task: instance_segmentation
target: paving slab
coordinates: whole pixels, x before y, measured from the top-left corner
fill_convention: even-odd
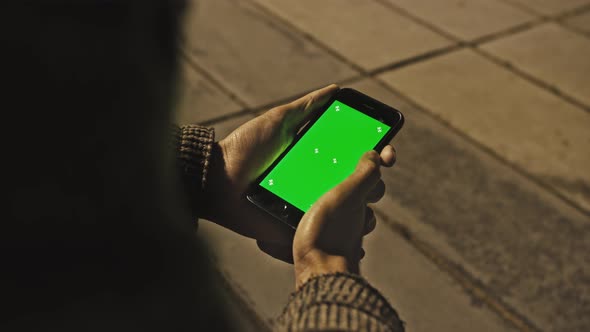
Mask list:
[[[260,318],[268,324],[280,314],[286,304],[289,294],[294,291],[294,277],[292,266],[277,260],[261,252],[258,248],[255,241],[232,232],[205,220],[200,220],[198,234],[208,244],[217,266],[228,282],[242,299]]]
[[[397,233],[392,231],[385,224],[380,224],[373,233],[366,237],[364,244],[367,256],[363,261],[361,268],[368,280],[388,298],[406,322],[408,332],[417,331],[517,331],[508,322],[504,321],[487,307],[476,301],[464,291],[462,287],[446,273],[442,272],[429,260],[419,252]]]
[[[224,304],[224,308],[232,331],[249,332],[256,332],[271,331],[267,323],[267,322],[260,320],[258,316],[251,310],[246,302],[242,298],[240,293],[235,291],[232,287],[232,285],[227,282],[224,275],[218,271],[214,271],[213,284],[209,286],[216,290],[216,294]]]
[[[588,10],[580,14],[570,17],[569,18],[564,21],[567,25],[584,32],[588,34],[590,34],[590,10]]]
[[[231,0],[217,0],[215,1],[191,1],[186,17],[184,31],[185,47],[190,57],[226,88],[243,99],[248,106],[253,108],[288,96],[297,95],[316,87],[320,87],[351,77],[358,74],[349,67],[310,42],[299,33],[285,26],[280,22],[245,1]]]
[[[533,15],[519,8],[500,1],[478,0],[461,1],[419,0],[386,0],[394,5],[450,34],[455,37],[465,41],[469,41],[503,31],[535,19]]]
[[[547,331],[589,331],[590,325],[590,218],[516,172],[509,166],[493,157],[426,113],[405,102],[403,98],[369,80],[351,86],[400,109],[407,119],[404,127],[393,141],[397,151],[397,163],[391,171],[382,172],[387,188],[386,196],[377,206],[381,222],[403,224],[418,240],[427,242],[439,256],[450,261],[457,271],[472,275],[474,284],[481,284],[491,299],[500,301],[519,320]],[[453,70],[434,67],[425,75],[415,71],[411,74],[421,79],[426,90],[434,94],[445,93],[460,98],[456,91],[462,87],[447,81],[446,88],[431,84],[429,80]],[[457,54],[462,63],[471,71],[475,70],[470,64],[469,55]],[[404,83],[408,76],[396,76],[394,83]],[[463,107],[477,110],[479,106],[466,103]],[[476,71],[477,77],[484,77],[490,73]],[[527,89],[513,88],[527,94]],[[511,100],[504,93],[499,98]],[[480,114],[482,122],[486,117]]]
[[[366,70],[372,69],[394,63],[451,45],[450,41],[434,32],[374,1],[340,0],[329,0],[317,1],[311,0],[295,1],[283,0],[279,1],[269,0],[255,0],[259,3],[298,28]]]
[[[590,144],[590,114],[583,110],[564,101],[555,95],[531,83],[503,67],[492,62],[470,50],[462,50],[421,63],[386,73],[380,77],[396,89],[439,117],[445,122],[496,153],[497,155],[531,174],[586,210],[590,211],[590,156],[587,149]]]
[[[567,12],[585,5],[590,4],[590,1],[586,0],[504,0],[507,2],[515,4],[528,9],[533,12],[537,13],[541,15],[556,15]]]
[[[242,107],[228,95],[222,91],[212,83],[185,61],[181,60],[178,88],[178,95],[177,106],[175,116],[175,122],[179,124],[185,124],[200,123],[239,111]]]
[[[406,323],[407,332],[438,331],[513,331],[513,329],[487,308],[473,303],[470,297],[463,291],[459,285],[408,244],[404,239],[386,227],[379,226],[371,236],[367,237],[364,246],[367,252],[362,264],[363,275],[386,296]],[[254,241],[232,233],[212,223],[201,221],[199,227],[199,235],[208,242],[218,265],[228,280],[264,321],[271,322],[283,309],[289,295],[294,289],[294,279],[292,266],[273,259],[259,251]]]
[[[546,23],[525,31],[485,44],[480,48],[509,63],[521,70],[582,102],[590,109],[590,84],[587,77],[590,72],[590,39],[578,33],[570,31],[555,23]]]

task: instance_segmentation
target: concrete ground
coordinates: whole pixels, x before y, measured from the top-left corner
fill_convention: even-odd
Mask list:
[[[409,331],[590,331],[590,0],[201,0],[188,10],[185,29],[181,95],[178,117],[179,123],[200,123],[216,127],[218,140],[257,114],[329,82],[356,88],[403,111],[407,123],[395,140],[399,163],[382,175],[388,187],[386,197],[376,206],[379,227],[365,240],[367,256],[362,265],[363,275],[384,293],[406,322]],[[261,254],[253,240],[240,237],[203,220],[198,233],[209,242],[237,325],[248,332],[267,328],[270,320],[280,312],[294,286],[292,267]]]

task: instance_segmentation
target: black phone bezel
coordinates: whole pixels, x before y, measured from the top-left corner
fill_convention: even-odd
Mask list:
[[[391,127],[384,137],[381,139],[373,149],[379,152],[389,143],[401,128],[404,122],[404,118],[401,112],[394,108],[351,88],[342,88],[318,111],[314,115],[307,124],[296,136],[293,141],[251,185],[246,194],[246,198],[256,206],[292,228],[296,228],[304,212],[258,184],[270,172],[329,107],[335,100],[339,101],[386,124]]]

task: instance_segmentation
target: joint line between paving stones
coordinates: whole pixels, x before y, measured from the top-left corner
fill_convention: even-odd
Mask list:
[[[200,122],[197,124],[204,126],[209,126],[233,119],[244,115],[250,114],[254,112],[254,110],[249,108],[243,108],[241,110],[220,116],[211,118],[208,119]]]
[[[590,4],[585,4],[566,10],[553,14],[545,14],[541,12],[536,11],[527,5],[518,2],[513,0],[499,0],[509,5],[527,12],[528,13],[538,17],[550,20],[562,19],[570,17],[583,12],[590,9]]]
[[[455,36],[441,29],[427,21],[417,16],[412,14],[406,10],[388,1],[384,0],[373,0],[377,3],[390,10],[395,12],[424,27],[431,31],[448,39],[454,42],[459,42],[460,44],[461,40]]]
[[[288,19],[284,18],[279,14],[254,0],[249,0],[252,5],[281,23],[287,27],[293,32],[300,34],[304,39],[306,39],[317,46],[322,50],[344,63],[354,70],[364,75],[366,74],[366,71],[361,67],[343,55],[329,47],[325,44],[310,34],[302,30],[290,22]],[[269,25],[276,29],[284,29],[284,27],[279,26],[274,22],[268,22]]]
[[[230,294],[233,299],[237,301],[237,306],[257,328],[259,328],[261,332],[271,332],[272,330],[270,322],[261,317],[252,309],[253,305],[252,301],[241,287],[231,279],[231,277],[220,268],[215,259],[208,257],[211,268],[215,274],[219,275],[219,282],[221,287]]]
[[[475,51],[481,55],[487,55],[486,58],[497,64],[499,64],[511,72],[537,86],[555,95],[576,107],[580,108],[585,111],[590,112],[590,107],[556,87],[522,71],[508,62],[494,57],[486,53],[478,52],[480,45],[490,42],[518,33],[526,31],[548,22],[555,22],[565,27],[559,20],[583,10],[590,9],[590,5],[585,5],[569,11],[552,16],[541,16],[533,12],[529,12],[537,17],[530,21],[493,33],[479,37],[471,41],[463,41],[459,38],[452,35],[432,24],[385,0],[375,0],[391,10],[396,12],[427,28],[436,33],[441,35],[459,44],[456,48],[432,56],[436,56],[443,55],[452,51],[468,48]],[[408,65],[430,59],[432,57],[426,57],[418,60],[407,63]],[[390,66],[390,69],[396,69],[403,66]],[[380,69],[375,72],[382,72]]]
[[[279,99],[251,108],[244,109],[240,111],[228,114],[218,117],[209,119],[198,124],[208,126],[209,126],[241,116],[249,114],[256,114],[290,102],[312,91],[311,90],[299,94],[293,95]],[[357,75],[355,76],[338,81],[332,82],[340,86],[354,83],[366,78],[366,76],[362,75]]]
[[[398,95],[411,105],[424,114],[430,117],[447,128],[452,132],[456,134],[482,151],[486,153],[499,162],[505,165],[534,184],[550,193],[577,211],[587,216],[590,216],[590,212],[576,202],[563,195],[550,185],[545,183],[516,164],[504,158],[491,148],[479,142],[459,129],[455,127],[434,112],[419,103],[407,95],[389,85],[389,84],[376,77],[371,78],[384,88],[397,95]]]
[[[552,85],[529,74],[515,66],[511,63],[496,56],[478,47],[474,47],[473,51],[479,54],[487,59],[492,62],[522,77],[540,87],[551,92],[565,101],[583,110],[583,111],[590,112],[590,106],[585,105],[583,102],[567,94],[556,86]]]
[[[574,16],[583,14],[588,11],[590,11],[590,4],[587,4],[576,9],[565,13],[553,19],[553,21],[560,25],[560,26],[573,32],[581,35],[587,38],[590,38],[590,33],[582,30],[574,26],[568,24],[564,21]]]
[[[505,29],[500,31],[479,37],[471,41],[465,41],[466,47],[473,48],[477,47],[483,44],[495,41],[506,37],[532,29],[549,21],[548,19],[544,18],[535,18],[530,21],[519,24]]]
[[[198,63],[190,54],[190,52],[184,47],[186,46],[179,42],[179,52],[181,59],[183,58],[193,70],[202,75],[212,84],[218,89],[234,101],[241,107],[245,109],[248,109],[247,103],[243,100],[235,93],[228,88],[218,80],[213,75],[200,65]]]
[[[393,220],[389,220],[378,208],[376,212],[389,228],[401,236],[430,261],[434,263],[437,267],[449,275],[460,284],[463,289],[474,298],[484,303],[494,312],[506,321],[522,332],[534,332],[541,330],[523,315],[487,290],[483,283],[469,273],[457,263],[453,262],[442,255],[433,247],[427,243],[414,236],[412,232],[404,225]]]
[[[590,39],[590,32],[588,32],[584,31],[577,27],[573,26],[561,21],[555,21],[561,26],[575,33],[577,33],[585,37]]]
[[[369,71],[364,74],[364,77],[367,78],[389,71],[421,62],[456,51],[464,47],[460,44],[453,44],[446,47],[440,48],[399,61],[376,68]]]
[[[590,4],[585,4],[575,8],[562,12],[552,15],[546,15],[540,12],[537,12],[526,5],[516,2],[512,0],[500,0],[514,7],[541,18],[545,21],[549,21],[554,22],[558,24],[562,27],[568,30],[582,35],[587,38],[590,38],[590,34],[577,28],[571,26],[563,22],[564,20],[582,13],[586,11],[590,10]]]
[[[537,18],[510,27],[475,38],[475,39],[466,41],[413,14],[403,8],[385,0],[374,0],[388,9],[395,12],[428,29],[433,32],[446,38],[458,44],[460,48],[474,47],[475,46],[482,43],[496,40],[512,34],[527,30],[541,24],[547,20],[543,18]]]

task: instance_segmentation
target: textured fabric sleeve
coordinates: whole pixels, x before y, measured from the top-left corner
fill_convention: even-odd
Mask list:
[[[397,314],[385,298],[364,279],[358,275],[338,273],[319,276],[310,279],[296,292],[291,295],[288,303],[283,312],[276,322],[275,329],[279,331],[386,331],[395,332],[404,331],[404,326]]]
[[[174,148],[176,152],[176,162],[180,173],[181,181],[186,193],[189,204],[195,217],[198,217],[198,205],[194,202],[203,202],[203,192],[206,185],[211,155],[215,137],[213,128],[209,128],[197,125],[187,125],[182,127],[172,126]]]

